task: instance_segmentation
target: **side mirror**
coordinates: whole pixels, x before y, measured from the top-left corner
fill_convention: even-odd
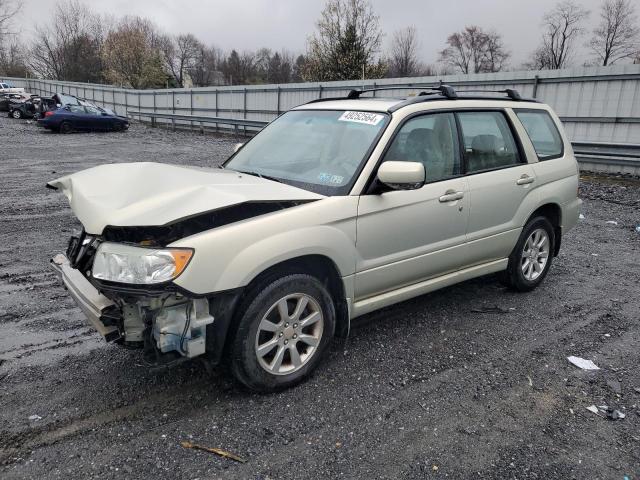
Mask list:
[[[412,190],[421,188],[424,184],[426,175],[424,165],[419,162],[393,161],[387,161],[382,163],[378,170],[377,175],[379,181],[391,188],[395,190]]]
[[[238,152],[242,147],[243,147],[244,143],[238,143],[234,145],[234,153]]]

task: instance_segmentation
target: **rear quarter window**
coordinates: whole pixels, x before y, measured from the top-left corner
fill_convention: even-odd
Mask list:
[[[539,160],[547,160],[562,157],[564,148],[563,142],[555,123],[547,111],[543,110],[514,110],[517,116],[523,125],[533,145]]]

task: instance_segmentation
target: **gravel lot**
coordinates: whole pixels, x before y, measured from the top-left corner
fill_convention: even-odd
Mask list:
[[[563,248],[543,286],[530,294],[509,293],[492,277],[474,280],[371,314],[361,320],[348,340],[335,341],[330,357],[311,380],[297,388],[274,395],[254,395],[240,389],[217,370],[208,373],[198,361],[162,371],[150,371],[140,362],[140,353],[108,345],[84,323],[83,316],[56,281],[47,264],[50,257],[64,248],[74,222],[64,196],[43,187],[49,179],[105,162],[150,161],[215,166],[231,152],[235,139],[153,130],[136,124],[123,134],[81,134],[62,136],[38,131],[33,124],[0,118],[2,182],[0,188],[0,359],[0,478],[113,478],[202,479],[225,478],[295,478],[610,479],[640,479],[640,235],[633,230],[640,221],[640,181],[587,178],[581,184],[585,218],[563,241]],[[248,459],[243,464],[179,446],[183,440],[225,449]],[[613,422],[585,410],[591,404],[615,406],[627,417]],[[568,354],[595,360],[602,370],[588,373],[567,363]]]

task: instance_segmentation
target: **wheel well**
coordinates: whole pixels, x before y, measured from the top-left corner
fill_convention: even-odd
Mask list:
[[[552,203],[543,205],[535,210],[530,217],[531,218],[538,216],[543,216],[547,218],[553,226],[555,235],[554,256],[557,256],[559,252],[561,243],[561,210],[559,205]]]
[[[298,273],[302,273],[311,275],[319,279],[326,287],[334,300],[336,311],[336,335],[341,336],[347,336],[349,329],[349,318],[343,281],[335,264],[330,258],[322,255],[307,255],[286,260],[270,267],[255,277],[245,289],[246,292],[250,291],[253,285],[267,277],[279,277],[285,274]]]

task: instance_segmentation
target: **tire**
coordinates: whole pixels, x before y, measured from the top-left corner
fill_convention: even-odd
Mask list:
[[[324,357],[334,335],[336,318],[334,302],[327,290],[317,278],[306,274],[286,274],[286,276],[265,278],[252,287],[239,306],[236,317],[237,329],[231,342],[230,355],[231,371],[236,379],[251,391],[268,392],[291,387],[306,379],[319,364]]]
[[[552,263],[556,239],[553,226],[546,217],[539,216],[529,220],[523,229],[519,239],[510,256],[507,269],[502,277],[503,283],[513,290],[521,292],[528,292],[540,285],[548,273]]]
[[[22,119],[23,115],[21,111],[22,110],[14,109],[10,114],[12,118],[17,119]]]
[[[65,121],[60,124],[59,128],[59,132],[62,134],[69,134],[73,132],[73,128],[71,124],[71,123]]]

